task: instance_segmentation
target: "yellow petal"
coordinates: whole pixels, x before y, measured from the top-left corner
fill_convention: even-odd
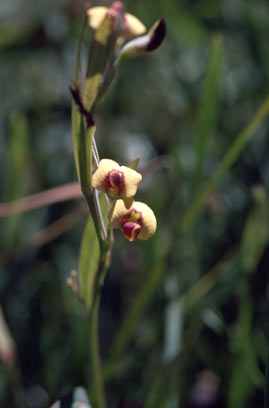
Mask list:
[[[131,209],[134,202],[135,201],[131,198],[124,200],[120,199],[116,201],[115,202],[111,208],[108,215],[109,223],[109,227],[112,228],[120,228],[122,224],[123,219],[130,210]]]
[[[141,35],[146,32],[146,28],[145,26],[138,18],[131,14],[127,13],[125,13],[124,16],[126,23],[125,34],[125,38],[138,36]]]
[[[98,7],[89,8],[86,13],[87,13],[88,19],[88,24],[92,29],[97,30],[101,24],[105,17],[109,9],[106,7],[100,7],[102,6]]]
[[[96,171],[93,175],[92,178],[92,187],[104,192],[106,191],[104,183],[105,179],[110,171],[114,169],[119,170],[120,168],[119,164],[116,162],[110,159],[102,159],[100,162]]]
[[[142,179],[142,175],[136,171],[128,167],[122,166],[120,168],[124,175],[124,186],[120,192],[120,197],[124,199],[125,198],[133,197],[136,193],[137,192],[138,186]]]
[[[146,240],[152,237],[154,234],[156,230],[157,224],[156,218],[153,212],[150,207],[146,204],[141,202],[136,202],[133,206],[134,209],[142,214],[142,227],[140,232],[137,237],[137,238],[142,240]]]

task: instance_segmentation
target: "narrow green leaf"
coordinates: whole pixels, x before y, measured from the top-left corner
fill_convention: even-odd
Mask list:
[[[90,217],[87,223],[84,234],[82,240],[80,252],[79,263],[79,279],[80,293],[84,301],[88,310],[90,308],[93,298],[93,292],[96,274],[98,267],[100,255],[100,250],[99,243],[92,217]]]
[[[218,118],[220,100],[219,96],[220,94],[219,87],[221,72],[222,50],[222,38],[217,34],[213,39],[206,69],[204,85],[204,91],[202,101],[200,108],[196,131],[196,144],[197,164],[195,178],[196,185],[198,185],[200,180],[202,177],[203,165],[208,149],[209,144],[214,132]]]
[[[78,44],[76,52],[74,67],[72,79],[73,84],[74,82],[77,83],[79,86],[80,76],[80,63],[81,51],[81,47],[83,39],[86,26],[87,18],[86,14],[85,14],[82,25],[79,37]]]
[[[14,114],[12,117],[10,129],[10,141],[8,155],[8,160],[7,165],[9,166],[9,170],[6,174],[6,178],[5,182],[6,186],[5,191],[5,200],[11,201],[23,195],[24,189],[24,184],[22,179],[25,178],[25,172],[27,171],[27,167],[30,162],[31,155],[30,155],[29,132],[29,124],[28,120],[26,116],[22,114]]]
[[[9,147],[6,159],[6,170],[4,176],[4,185],[2,198],[6,201],[12,201],[24,195],[27,187],[24,180],[27,180],[27,175],[31,170],[31,158],[29,134],[29,122],[26,116],[20,113],[17,113],[12,115],[11,119],[9,137]],[[14,217],[4,220],[2,224],[3,231],[5,231],[5,239],[3,243],[4,247],[9,248],[16,244],[19,237],[19,231],[23,217],[20,213],[14,216]]]
[[[239,134],[224,157],[219,166],[213,174],[211,178],[207,181],[186,212],[181,219],[179,228],[181,233],[186,233],[196,218],[204,204],[206,199],[211,191],[215,188],[217,184],[225,173],[230,169],[237,159],[248,141],[263,121],[269,112],[269,98],[267,98],[248,125]]]
[[[249,303],[249,295],[247,287],[245,283],[243,283],[240,289],[240,307],[235,336],[233,332],[232,347],[232,351],[234,354],[233,364],[229,390],[227,408],[242,408],[246,407],[247,402],[253,392],[255,387],[261,386],[263,381],[263,377],[258,367],[258,361],[252,337],[252,306],[250,301]]]
[[[79,181],[80,182],[79,160],[79,146],[80,134],[83,130],[82,125],[83,127],[82,117],[76,104],[74,100],[72,98],[72,105],[71,109],[72,111],[71,115],[72,121],[72,128],[73,148],[76,169]]]
[[[260,186],[255,188],[254,193],[255,202],[255,206],[248,218],[243,232],[242,239],[241,247],[242,255],[242,262],[244,267],[246,271],[251,272],[255,270],[268,242],[268,225],[269,201],[265,191],[264,187]]]

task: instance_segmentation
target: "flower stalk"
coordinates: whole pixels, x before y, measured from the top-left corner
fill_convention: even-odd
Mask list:
[[[136,17],[124,12],[124,8],[122,2],[116,1],[109,7],[99,7],[87,8],[82,30],[79,41],[71,90],[72,96],[72,121],[74,154],[78,178],[81,186],[81,190],[87,202],[91,217],[87,226],[81,248],[78,293],[83,301],[89,317],[90,337],[90,349],[93,384],[90,388],[90,392],[94,408],[106,408],[105,388],[102,374],[98,335],[98,318],[102,288],[107,271],[110,264],[110,258],[113,242],[113,228],[120,228],[126,238],[131,242],[138,238],[144,240],[150,238],[156,231],[156,219],[151,209],[144,203],[135,202],[132,198],[135,194],[142,177],[136,170],[139,161],[138,157],[128,166],[121,166],[115,161],[108,159],[100,160],[94,136],[96,128],[93,116],[96,107],[108,89],[115,75],[118,62],[131,57],[152,51],[159,46],[163,39],[165,31],[165,25],[164,20],[159,20],[145,36],[134,38],[145,33],[146,28]],[[85,77],[81,82],[80,75],[80,49],[86,27],[86,21],[93,30],[93,35]],[[102,198],[98,190],[106,197],[102,202]],[[79,83],[84,83],[81,91]],[[109,198],[115,200],[111,205]]]

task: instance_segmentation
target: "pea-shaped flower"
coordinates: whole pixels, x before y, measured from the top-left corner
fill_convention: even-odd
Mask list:
[[[118,1],[112,3],[111,8],[99,6],[91,8],[87,10],[88,23],[91,28],[95,30],[99,28],[107,14],[111,19],[119,17],[123,13],[123,28],[123,32],[122,34],[125,40],[142,34],[146,31],[146,28],[142,22],[138,18],[133,15],[129,13],[124,13],[123,12],[123,4]]]
[[[137,238],[142,240],[146,240],[152,237],[156,231],[157,223],[155,216],[153,212],[147,204],[141,202],[137,202],[132,199],[128,199],[124,200],[121,199],[116,201],[110,210],[108,215],[110,228],[120,228],[122,231],[125,238],[132,242]]]
[[[142,178],[141,174],[134,170],[130,168],[125,166],[121,166],[116,162],[110,159],[102,159],[100,162],[96,171],[92,177],[92,186],[97,189],[101,191],[106,193],[111,198],[129,198],[135,195],[139,184],[141,182]]]

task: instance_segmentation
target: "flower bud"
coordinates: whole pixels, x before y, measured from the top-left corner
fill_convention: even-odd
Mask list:
[[[127,198],[131,197],[135,195],[139,184],[141,182],[142,178],[141,174],[134,170],[125,166],[121,166],[116,162],[112,160],[108,159],[102,159],[100,162],[96,171],[92,177],[92,186],[97,189],[106,193],[111,198]]]
[[[98,6],[96,7],[90,8],[86,11],[88,18],[88,24],[93,30],[97,30],[100,26],[107,15],[109,15],[112,20],[116,18],[121,15],[122,15],[123,11],[123,4],[118,1],[111,4],[111,8]],[[146,28],[144,25],[138,18],[134,16],[129,13],[123,13],[123,30],[122,35],[124,38],[126,40],[136,36],[141,35],[146,32]]]
[[[137,238],[142,240],[146,240],[152,237],[156,231],[157,223],[155,216],[152,210],[146,204],[141,202],[137,202],[132,199],[120,200],[122,199],[116,201],[110,210],[108,215],[110,228],[120,228],[122,231],[125,238],[132,242]]]
[[[135,38],[127,43],[122,47],[118,61],[118,63],[126,59],[132,58],[153,51],[160,46],[165,36],[166,31],[166,27],[165,20],[161,19],[154,24],[147,34],[140,37]]]

